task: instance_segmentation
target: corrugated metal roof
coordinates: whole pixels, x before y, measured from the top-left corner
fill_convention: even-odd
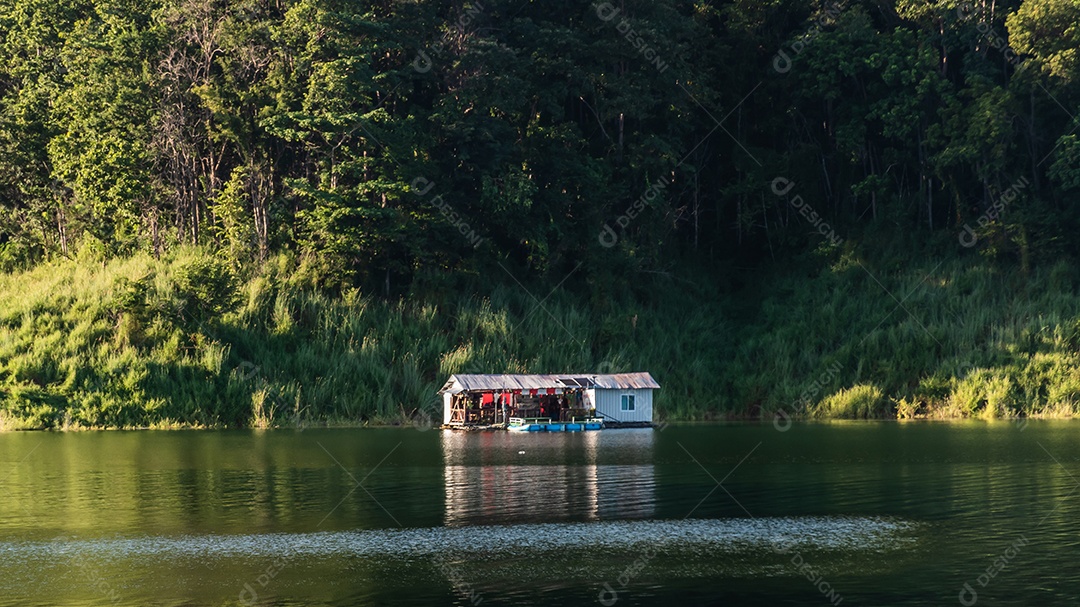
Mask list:
[[[657,389],[661,387],[646,371],[636,373],[608,374],[464,374],[452,375],[439,393],[470,391],[525,390],[556,388],[576,388],[583,384],[593,383],[598,387],[608,389]]]
[[[595,383],[597,387],[609,389],[658,389],[661,387],[648,372],[638,372],[634,373],[630,373],[599,375],[593,377]]]

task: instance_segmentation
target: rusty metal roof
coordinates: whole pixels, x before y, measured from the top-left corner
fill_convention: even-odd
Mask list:
[[[660,389],[659,385],[648,372],[614,374],[457,374],[450,377],[439,393],[457,393],[465,391],[498,391],[561,388],[597,387],[604,389]]]

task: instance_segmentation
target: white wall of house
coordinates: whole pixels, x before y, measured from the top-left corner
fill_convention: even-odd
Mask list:
[[[449,424],[451,417],[451,411],[453,395],[448,392],[443,394],[443,401],[444,409],[443,424]]]
[[[652,389],[606,389],[596,388],[589,391],[589,399],[594,405],[599,416],[607,420],[630,421],[640,421],[651,422],[653,418],[652,403]],[[622,395],[632,395],[634,399],[634,408],[631,412],[622,410]]]

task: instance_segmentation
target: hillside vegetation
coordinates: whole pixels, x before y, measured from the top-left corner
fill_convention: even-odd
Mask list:
[[[287,256],[276,257],[244,280],[226,264],[204,252],[184,249],[159,262],[147,255],[105,262],[63,261],[0,277],[0,418],[5,428],[244,426],[381,423],[441,423],[441,400],[434,394],[449,374],[461,372],[626,371],[665,361],[671,370],[660,374],[669,383],[658,405],[689,412],[700,397],[704,378],[717,376],[722,368],[715,336],[725,334],[717,307],[708,304],[674,315],[675,301],[596,315],[579,306],[565,291],[538,302],[520,287],[499,287],[487,295],[455,296],[445,304],[404,298],[394,301],[364,296],[356,289],[334,296],[303,288],[291,280],[297,267]]]
[[[796,0],[444,1],[436,0],[0,0],[0,399],[4,427],[255,426],[408,421],[423,424],[436,407],[434,392],[451,372],[649,370],[664,384],[656,409],[670,419],[769,418],[775,414],[830,417],[1071,415],[1076,405],[1076,275],[1080,260],[1080,0]]]
[[[298,285],[295,259],[279,255],[248,276],[203,251],[184,249],[160,262],[147,255],[101,262],[82,259],[48,264],[0,278],[0,416],[4,428],[294,426],[373,423],[437,424],[442,413],[435,392],[449,374],[463,372],[651,371],[662,384],[655,406],[661,419],[771,419],[775,416],[840,418],[1072,416],[1080,409],[1080,310],[1075,269],[1065,262],[1028,274],[998,269],[978,257],[893,265],[839,250],[748,282],[730,298],[661,279],[653,286],[651,302],[597,311],[569,289],[537,290],[534,300],[521,286],[499,286],[490,292],[449,298],[447,302],[369,297],[356,290],[333,296]]]

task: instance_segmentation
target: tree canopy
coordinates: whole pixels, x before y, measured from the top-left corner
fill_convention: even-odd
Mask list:
[[[714,269],[842,243],[823,234],[849,233],[874,222],[921,233],[968,233],[986,253],[1031,263],[1070,254],[1080,232],[1080,217],[1072,201],[1080,185],[1080,0],[870,2],[625,0],[592,4],[514,0],[386,2],[290,0],[49,0],[2,0],[0,19],[0,266],[9,268],[91,247],[106,255],[165,250],[187,242],[213,248],[235,263],[257,262],[273,251],[294,250],[311,286],[406,290],[417,282],[493,270],[501,263],[556,280],[578,267],[600,286],[643,272],[669,272],[685,263]],[[777,192],[777,177],[792,187]]]

